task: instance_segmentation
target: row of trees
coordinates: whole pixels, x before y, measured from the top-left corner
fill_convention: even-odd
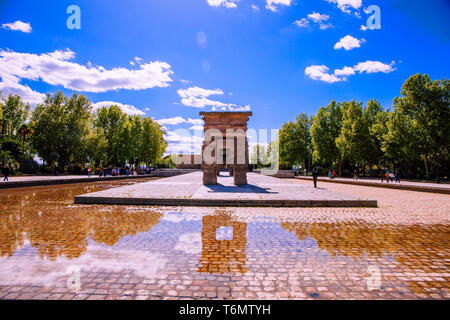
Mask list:
[[[448,176],[449,170],[450,128],[449,83],[448,79],[432,81],[428,75],[417,74],[410,77],[401,87],[401,96],[393,99],[393,109],[383,109],[379,102],[374,99],[370,100],[366,106],[354,100],[347,102],[339,102],[333,101],[327,106],[320,108],[315,116],[311,117],[300,113],[295,120],[284,124],[279,133],[279,154],[281,167],[288,168],[294,165],[309,169],[312,166],[319,166],[326,170],[334,169],[341,174],[350,174],[355,168],[363,174],[378,175],[380,169],[399,170],[403,176],[415,178],[428,178],[437,174],[436,170],[441,169],[440,176]]]
[[[105,166],[109,165],[113,166],[138,165],[144,164],[151,165],[159,162],[166,148],[166,144],[161,126],[150,118],[124,114],[118,106],[104,107],[93,113],[91,103],[84,95],[74,94],[70,97],[66,97],[61,91],[53,95],[48,94],[43,102],[30,113],[30,106],[25,104],[18,95],[10,95],[6,98],[1,97],[0,108],[0,120],[2,137],[0,159],[2,163],[8,162],[15,168],[25,172],[32,171],[31,167],[36,166],[32,159],[36,154],[48,164],[54,167],[57,163],[59,170],[78,168]]]

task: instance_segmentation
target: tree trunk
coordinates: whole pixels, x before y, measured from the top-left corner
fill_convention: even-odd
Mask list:
[[[426,174],[426,178],[428,181],[429,177],[429,171],[427,159],[427,155],[425,153],[423,156],[425,168]]]
[[[339,177],[343,176],[342,175],[342,160],[340,159],[339,158],[338,163],[339,167],[338,172]]]

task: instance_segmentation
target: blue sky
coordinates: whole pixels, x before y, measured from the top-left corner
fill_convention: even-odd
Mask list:
[[[61,91],[68,95],[75,91],[85,94],[93,103],[118,102],[128,112],[137,112],[161,121],[168,131],[171,145],[182,140],[174,131],[181,128],[188,129],[202,124],[197,121],[199,111],[222,110],[251,110],[253,114],[248,127],[275,129],[301,112],[311,115],[334,99],[340,101],[354,99],[365,102],[372,98],[378,99],[385,108],[391,105],[393,98],[400,93],[401,84],[413,73],[427,73],[434,79],[448,78],[450,45],[450,3],[445,0],[422,1],[386,0],[171,0],[93,1],[9,0],[0,2],[0,89],[4,96],[10,92],[19,93],[32,104],[39,103],[43,93]],[[372,4],[381,8],[381,29],[363,30],[369,15],[364,10]],[[69,30],[66,25],[68,6],[74,4],[81,8],[81,30]],[[186,147],[181,143],[173,151]]]

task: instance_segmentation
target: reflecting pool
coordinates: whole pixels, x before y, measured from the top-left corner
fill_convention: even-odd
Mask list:
[[[188,208],[125,206],[95,206],[73,205],[73,197],[77,195],[139,182],[139,180],[122,182],[104,182],[4,190],[0,190],[0,298],[9,299],[264,299],[361,299],[448,298],[450,274],[449,224],[386,224],[367,221],[316,219],[321,209],[303,209],[298,212],[292,209],[242,208]]]

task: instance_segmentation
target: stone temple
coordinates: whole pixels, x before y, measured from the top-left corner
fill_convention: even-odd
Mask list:
[[[228,169],[230,174],[233,178],[234,185],[247,185],[247,175],[249,163],[249,157],[247,135],[247,123],[253,112],[200,112],[200,116],[202,116],[204,121],[204,140],[202,148],[202,159],[203,185],[216,185],[218,176],[221,169]]]

